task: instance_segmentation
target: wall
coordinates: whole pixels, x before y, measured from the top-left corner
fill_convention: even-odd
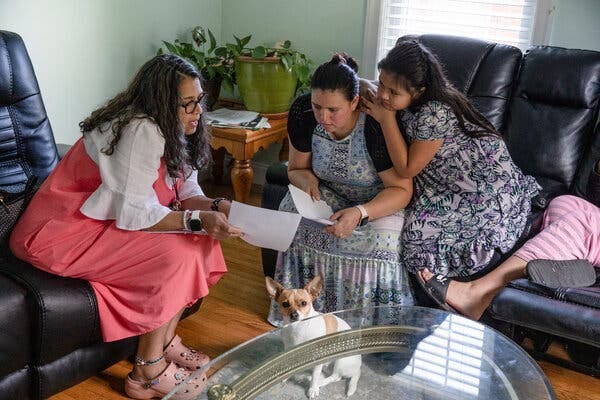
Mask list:
[[[223,0],[222,5],[223,18],[221,35],[225,41],[234,41],[233,36],[244,37],[251,33],[252,39],[249,45],[253,46],[266,43],[271,45],[280,40],[291,40],[292,47],[307,54],[314,62],[313,68],[330,59],[335,51],[345,51],[358,59],[360,67],[362,52],[366,0],[247,0],[243,1],[233,0]],[[264,174],[268,165],[278,159],[279,145],[273,145],[265,151],[259,151],[252,161],[255,172],[254,182],[260,184],[264,181]]]
[[[0,0],[0,29],[17,32],[23,37],[33,63],[52,128],[57,142],[71,144],[80,137],[78,123],[92,111],[125,87],[135,72],[144,62],[155,54],[163,39],[171,41],[178,37],[189,35],[189,30],[196,25],[202,25],[220,33],[221,19],[221,0],[62,0],[32,0],[22,1]]]
[[[574,48],[594,50],[600,51],[600,0],[555,0],[556,6],[550,40],[551,45],[569,48]]]

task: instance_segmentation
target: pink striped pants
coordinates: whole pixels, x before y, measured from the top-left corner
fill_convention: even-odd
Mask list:
[[[551,201],[544,214],[541,232],[526,242],[514,255],[526,261],[537,259],[566,260],[577,259],[585,259],[596,266],[600,266],[600,208],[581,198],[569,195],[564,195],[555,198]]]

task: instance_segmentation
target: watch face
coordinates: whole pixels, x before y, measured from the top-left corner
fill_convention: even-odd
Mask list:
[[[190,222],[190,229],[193,231],[198,231],[202,230],[202,223],[201,219],[191,219]]]
[[[362,218],[359,224],[359,226],[363,226],[367,224],[368,222],[369,217],[367,216]]]

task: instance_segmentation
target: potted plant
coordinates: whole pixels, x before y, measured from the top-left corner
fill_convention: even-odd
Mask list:
[[[168,52],[179,55],[193,63],[200,72],[206,81],[204,86],[207,93],[207,106],[210,111],[219,97],[221,86],[232,93],[235,82],[235,68],[234,64],[235,56],[228,46],[223,46],[217,47],[216,39],[210,29],[205,31],[203,27],[198,26],[192,29],[192,36],[193,42],[186,42],[176,39],[173,43],[162,41]],[[160,48],[157,54],[162,54],[164,49]],[[206,33],[208,33],[208,40]]]
[[[241,38],[234,36],[236,44],[226,43],[228,49],[235,57],[235,80],[246,109],[263,113],[281,113],[287,111],[294,95],[307,89],[310,82],[310,68],[311,60],[304,54],[291,48],[291,43],[288,39],[271,47],[266,46],[246,47],[252,36]]]

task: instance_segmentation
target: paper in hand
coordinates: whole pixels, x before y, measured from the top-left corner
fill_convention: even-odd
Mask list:
[[[230,224],[240,228],[244,233],[241,238],[245,241],[255,246],[272,249],[279,251],[284,251],[288,249],[294,237],[301,219],[299,214],[273,210],[252,206],[239,202],[233,201],[231,207],[228,220]]]
[[[327,225],[332,225],[335,223],[328,219],[333,213],[333,211],[329,205],[323,200],[314,201],[309,194],[296,187],[289,183],[288,187],[296,208],[301,216],[321,223]]]

